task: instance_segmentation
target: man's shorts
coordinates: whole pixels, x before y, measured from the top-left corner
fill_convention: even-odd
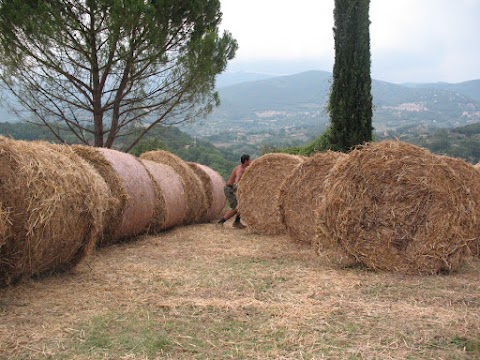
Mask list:
[[[237,199],[236,196],[236,188],[232,186],[226,185],[224,188],[224,193],[228,201],[229,205],[231,209],[236,209],[238,205]]]

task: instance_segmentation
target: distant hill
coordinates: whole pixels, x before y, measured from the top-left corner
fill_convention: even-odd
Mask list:
[[[235,134],[270,133],[274,136],[281,130],[287,138],[302,140],[319,134],[329,125],[329,119],[326,109],[332,78],[331,72],[316,70],[285,76],[275,76],[259,73],[248,73],[242,72],[221,74],[217,79],[217,88],[222,104],[211,113],[206,120],[200,120],[194,123],[180,125],[181,130],[200,138],[226,133]],[[372,90],[374,109],[373,124],[376,132],[385,133],[402,127],[415,126],[452,128],[480,122],[480,80],[473,80],[455,84],[445,83],[413,84],[394,84],[382,81],[372,80]],[[4,105],[0,104],[0,121],[11,121],[12,115],[7,114]],[[225,142],[234,141],[233,136],[225,138]]]
[[[9,107],[10,102],[16,103],[16,101],[13,97],[7,90],[3,89],[0,88],[0,122],[16,122],[18,121],[18,117],[13,113]]]
[[[468,96],[474,100],[480,103],[480,80],[473,80],[459,83],[447,83],[443,82],[433,83],[425,83],[421,84],[409,83],[403,84],[404,86],[412,88],[429,89],[441,89],[461,93]]]
[[[242,132],[250,132],[297,128],[302,132],[321,131],[329,122],[328,116],[325,110],[331,84],[331,73],[322,71],[309,71],[303,73],[240,83],[218,89],[220,95],[221,105],[204,121],[185,126],[184,130],[200,136],[206,136],[227,131]],[[399,85],[381,81],[372,80],[372,91],[374,110],[373,124],[377,131],[386,131],[410,125],[420,125],[450,128],[480,122],[480,79],[457,84],[440,83],[436,84],[415,84]]]
[[[221,88],[246,82],[256,81],[271,78],[275,76],[273,75],[265,74],[261,73],[245,72],[226,72],[217,76],[216,81],[216,87]]]

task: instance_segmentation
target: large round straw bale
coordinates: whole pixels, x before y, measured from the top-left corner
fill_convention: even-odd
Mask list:
[[[4,209],[8,211],[8,231],[0,250],[0,285],[12,284],[23,277],[29,277],[50,271],[65,270],[75,266],[95,245],[96,239],[101,233],[103,223],[104,203],[104,195],[100,179],[83,161],[78,161],[43,142],[26,142],[0,138],[0,200]]]
[[[328,173],[339,158],[346,156],[344,153],[329,151],[315,154],[296,167],[283,183],[280,190],[280,210],[288,235],[295,241],[313,244],[315,243],[316,235],[315,226],[316,218],[314,210],[319,208],[319,204],[323,199],[323,191],[324,181]]]
[[[182,180],[178,174],[171,166],[143,159],[140,159],[151,176],[155,192],[155,211],[154,218],[149,228],[149,232],[159,232],[173,227],[182,223],[185,217],[187,209],[187,201],[186,194],[184,190]]]
[[[141,154],[140,158],[171,166],[181,177],[187,196],[187,213],[182,224],[186,225],[200,222],[204,218],[207,211],[207,201],[205,192],[201,181],[191,168],[179,157],[167,151],[161,150],[155,150]]]
[[[476,170],[474,166],[462,159],[445,156],[440,156],[440,158],[448,164],[451,168],[468,193],[471,200],[475,202],[475,213],[471,215],[475,217],[475,221],[478,226],[472,230],[474,230],[470,237],[470,241],[468,243],[468,247],[472,255],[479,256],[480,254],[480,173]]]
[[[327,249],[340,249],[353,258],[371,268],[406,273],[422,273],[431,274],[440,272],[457,270],[463,263],[463,258],[467,251],[467,244],[475,222],[475,203],[464,186],[449,166],[437,156],[420,147],[396,141],[386,141],[378,143],[371,143],[351,152],[345,157],[338,160],[326,178],[324,185],[324,200],[322,208],[318,213],[318,239],[321,246]]]
[[[286,233],[286,228],[280,210],[280,189],[283,183],[290,174],[304,161],[303,157],[287,154],[275,153],[264,155],[254,160],[249,166],[243,175],[240,181],[237,192],[238,204],[238,208],[242,221],[249,227],[252,232],[272,235]]]
[[[189,162],[187,163],[201,180],[207,200],[207,210],[204,221],[209,222],[218,218],[224,209],[226,204],[226,198],[224,192],[225,181],[219,173],[207,166],[198,163]]]
[[[110,188],[112,194],[118,201],[115,207],[109,211],[109,217],[106,221],[104,235],[100,245],[104,246],[122,240],[134,237],[145,232],[153,219],[155,203],[155,194],[150,176],[143,164],[132,155],[111,149],[82,146],[72,146],[73,150],[92,165],[106,181]]]

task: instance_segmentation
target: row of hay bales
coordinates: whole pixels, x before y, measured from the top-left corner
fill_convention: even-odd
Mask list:
[[[405,273],[432,274],[458,270],[466,256],[479,255],[480,241],[480,174],[475,167],[460,159],[438,156],[423,148],[398,141],[384,141],[367,144],[347,154],[332,152],[319,153],[307,158],[284,154],[267,154],[253,161],[243,176],[238,189],[239,210],[243,220],[253,232],[264,234],[288,233],[293,240],[312,244],[319,255],[343,266],[362,264],[372,269]]]
[[[160,232],[176,226],[210,221],[218,218],[223,210],[226,202],[223,192],[224,181],[220,174],[208,167],[200,164],[186,162],[167,151],[152,151],[137,157],[111,149],[76,146],[53,145],[45,142],[25,142],[0,137],[0,286],[11,285],[23,277],[29,277],[47,272],[71,268],[86,256],[93,248],[131,239],[141,234]]]

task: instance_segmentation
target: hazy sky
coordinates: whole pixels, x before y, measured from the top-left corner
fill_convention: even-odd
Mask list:
[[[371,70],[372,78],[396,83],[409,82],[459,82],[476,79],[480,79],[480,0],[370,0],[370,27],[372,66]],[[332,71],[334,60],[333,19],[334,0],[220,0],[223,14],[222,29],[229,30],[240,45],[236,57],[229,65],[228,71],[247,71],[277,74],[289,74],[309,70],[319,70]]]

